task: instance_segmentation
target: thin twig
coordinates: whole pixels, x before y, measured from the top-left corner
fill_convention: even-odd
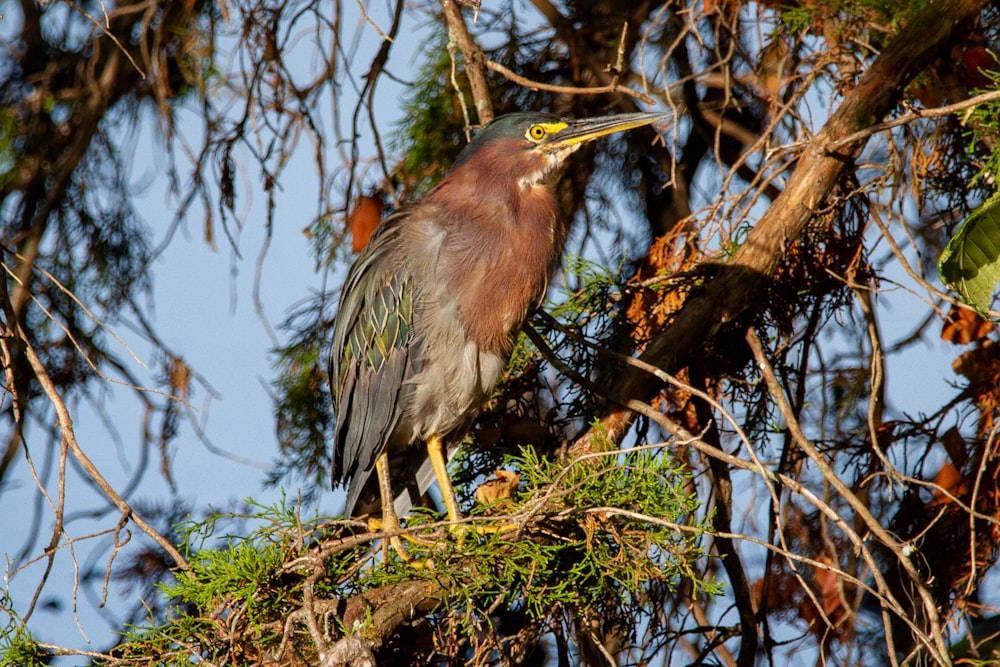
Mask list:
[[[903,547],[873,515],[870,510],[834,471],[827,460],[804,434],[781,388],[765,350],[754,329],[749,328],[746,338],[771,394],[777,405],[792,438],[818,469],[827,483],[845,500],[863,521],[866,527],[898,560],[901,566],[918,590],[929,622],[932,638],[927,637],[922,631],[915,634],[941,664],[947,664],[947,651],[942,632],[939,614],[932,595],[910,558],[904,551]],[[873,576],[882,577],[876,566],[872,564]],[[841,518],[838,524],[842,530],[848,524]],[[886,627],[887,636],[891,629],[887,622]],[[890,658],[895,659],[890,651]]]
[[[617,83],[617,78],[610,84],[602,86],[584,88],[580,87],[550,84],[534,81],[518,74],[501,64],[487,59],[485,63],[487,68],[498,73],[513,82],[533,90],[541,90],[563,94],[576,95],[592,95],[620,93],[631,97],[650,105],[655,104],[655,100],[648,95]]]
[[[93,16],[77,3],[72,0],[63,0],[63,2],[73,9],[78,12],[100,29],[103,34],[111,40],[126,57],[140,76],[144,79],[146,78],[146,73],[138,64],[132,56],[119,40],[116,35],[110,31],[110,18],[105,8],[105,25],[103,25]]]
[[[904,125],[922,118],[929,118],[950,115],[963,110],[970,109],[980,104],[995,100],[1000,100],[1000,91],[991,91],[974,96],[953,104],[927,109],[917,109],[886,122],[879,123],[836,140],[825,143],[823,147],[828,151],[832,151],[888,129]]]
[[[189,408],[193,407],[183,399],[164,391],[141,386],[115,379],[105,374],[92,359],[67,326],[52,314],[50,310],[31,292],[27,291],[29,298],[44,314],[51,321],[60,328],[88,365],[100,379],[110,383],[119,385],[133,390],[162,396],[170,400],[175,400]],[[68,296],[103,330],[114,338],[143,369],[148,367],[138,358],[125,341],[99,319],[80,301],[78,297],[65,287],[48,272],[35,266],[33,268],[52,280],[55,285]],[[20,277],[5,263],[0,262],[0,265],[20,287],[26,287]],[[19,258],[24,259],[21,255],[15,255]]]
[[[25,355],[39,383],[55,409],[63,441],[90,477],[117,507],[134,521],[136,525],[168,553],[180,569],[189,570],[190,566],[175,546],[149,524],[120,496],[83,451],[76,439],[71,416],[62,398],[48,374],[47,370],[28,339],[26,334],[20,324],[16,323],[17,333],[22,343]]]
[[[453,0],[439,0],[448,26],[450,38],[457,44],[462,53],[465,66],[465,72],[468,78],[479,123],[484,126],[493,119],[494,115],[488,87],[486,80],[484,63],[485,59],[482,52],[469,33],[459,9]]]
[[[114,330],[110,328],[100,319],[70,290],[49,271],[35,263],[31,267],[53,283],[60,291],[68,297],[102,330],[107,332],[142,368],[146,368],[145,364],[129,346]],[[16,252],[12,255],[20,261],[27,264],[29,259]],[[16,273],[4,263],[3,266],[13,279],[18,280]]]
[[[363,0],[355,0],[363,18],[376,32],[382,39],[391,42],[395,41],[392,37],[383,32],[379,27],[369,16],[364,5]]]

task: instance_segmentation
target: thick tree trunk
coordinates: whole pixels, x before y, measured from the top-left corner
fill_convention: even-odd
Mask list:
[[[932,3],[914,18],[886,47],[823,128],[805,148],[785,188],[755,226],[735,256],[704,289],[691,296],[672,323],[652,339],[639,359],[672,374],[685,366],[685,360],[697,353],[721,326],[755,307],[764,297],[768,283],[785,257],[786,249],[799,238],[861,152],[870,135],[865,131],[883,119],[902,99],[905,86],[936,58],[946,56],[957,38],[973,30],[984,0],[958,0]],[[662,381],[652,374],[633,368],[622,374],[609,395],[647,401],[662,389]],[[635,414],[625,408],[610,405],[602,419],[601,438],[613,442],[619,441],[631,425]],[[571,450],[573,456],[593,450],[592,431],[581,437]]]

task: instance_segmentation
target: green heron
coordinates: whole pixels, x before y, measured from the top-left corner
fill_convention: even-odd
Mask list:
[[[635,113],[571,121],[541,113],[515,113],[496,118],[471,141],[439,184],[425,196],[383,220],[347,274],[334,327],[329,372],[337,414],[331,478],[334,484],[349,483],[345,516],[382,510],[382,528],[390,533],[400,529],[399,517],[436,478],[451,522],[462,518],[446,468],[446,445],[454,447],[463,438],[499,378],[526,317],[540,304],[560,255],[567,227],[560,218],[555,186],[569,155],[583,144],[612,133],[651,124],[668,116],[662,113]],[[389,539],[400,554],[406,557],[398,538]],[[406,487],[394,489],[389,477]]]

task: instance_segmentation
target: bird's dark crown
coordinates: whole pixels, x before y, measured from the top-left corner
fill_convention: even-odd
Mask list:
[[[497,118],[485,127],[460,154],[454,166],[459,166],[483,149],[498,142],[517,142],[534,155],[547,155],[559,163],[581,145],[611,134],[665,120],[670,114],[661,112],[643,113],[632,113],[571,120],[563,119],[551,114],[535,112],[508,114]]]
[[[493,141],[500,139],[524,139],[528,147],[534,144],[528,139],[528,132],[536,125],[547,129],[547,133],[554,133],[567,126],[568,122],[552,114],[537,112],[521,112],[502,115],[496,118],[484,127],[460,153],[454,164],[457,167],[467,160],[478,151]]]

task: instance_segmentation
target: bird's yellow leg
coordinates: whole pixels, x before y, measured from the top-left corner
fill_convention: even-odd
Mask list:
[[[443,442],[439,435],[435,435],[427,440],[428,454],[438,481],[450,522],[461,522],[462,517],[447,470]]]
[[[443,442],[440,436],[435,435],[428,439],[427,444],[428,453],[439,484],[450,521],[457,524],[452,530],[459,535],[459,545],[461,545],[465,535],[465,526],[456,523],[463,519],[447,470]],[[486,534],[509,531],[518,528],[512,524],[507,523],[499,526],[476,527],[475,532],[479,534]]]
[[[379,484],[382,506],[382,518],[380,523],[376,520],[368,522],[370,529],[376,530],[380,529],[390,533],[397,533],[402,529],[393,504],[394,496],[390,483],[387,454],[383,453],[376,461],[376,472]],[[393,547],[404,562],[412,563],[413,559],[404,548],[399,535],[393,535],[388,538],[388,543]],[[387,558],[388,554],[385,550],[385,543],[383,543],[383,559]]]

